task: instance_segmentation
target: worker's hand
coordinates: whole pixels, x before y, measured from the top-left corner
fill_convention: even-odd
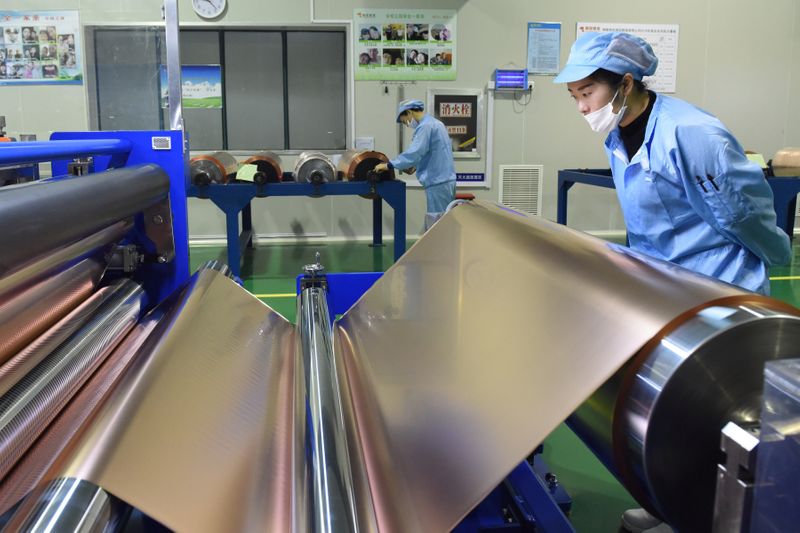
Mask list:
[[[388,164],[384,163],[379,163],[381,164],[376,165],[373,170],[377,173],[382,173],[388,171]]]
[[[415,173],[416,172],[416,168],[415,167],[411,167],[409,168],[401,171],[404,173],[408,175],[411,175]]]

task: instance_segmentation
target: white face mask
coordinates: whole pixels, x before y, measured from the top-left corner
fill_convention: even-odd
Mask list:
[[[407,122],[405,122],[405,125],[410,128],[412,129],[416,129],[416,128],[419,124],[419,123],[416,119],[412,118]]]
[[[603,107],[593,112],[584,115],[584,117],[594,132],[608,134],[617,127],[627,109],[626,103],[627,97],[625,95],[622,106],[617,114],[613,112],[613,103],[618,95],[619,89],[610,102]]]

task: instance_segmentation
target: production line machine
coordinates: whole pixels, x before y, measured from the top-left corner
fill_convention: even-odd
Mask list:
[[[531,453],[560,422],[566,421],[641,503],[682,531],[787,531],[782,524],[798,524],[796,480],[798,428],[790,397],[762,402],[764,367],[785,390],[800,343],[800,311],[792,306],[711,280],[566,228],[485,202],[454,207],[384,274],[331,274],[317,261],[306,266],[298,284],[298,323],[293,325],[236,284],[226,266],[211,263],[189,276],[186,201],[189,168],[179,131],[55,134],[55,141],[0,148],[0,165],[52,161],[54,178],[0,190],[0,219],[9,230],[0,235],[0,527],[5,531],[124,531],[132,519],[181,531],[570,531],[563,491]],[[91,157],[91,173],[69,177],[70,161]],[[358,157],[349,157],[342,169],[358,176]],[[773,497],[759,507],[759,484],[767,486]],[[769,420],[769,440],[759,437],[758,420]],[[768,461],[755,462],[756,447],[769,447]]]

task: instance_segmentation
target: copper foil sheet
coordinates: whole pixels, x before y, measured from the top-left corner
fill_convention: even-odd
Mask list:
[[[254,498],[260,510],[269,508],[271,524],[290,524],[291,498],[286,496],[292,470],[287,456],[293,430],[285,425],[290,422],[291,392],[285,380],[292,375],[295,340],[294,326],[222,274],[207,269],[196,274],[170,314],[161,321],[145,347],[126,372],[90,425],[70,447],[71,451],[42,481],[63,477],[89,480],[173,529],[192,532],[242,530],[248,519],[248,506]],[[259,478],[265,468],[275,467],[268,479]],[[262,487],[262,492],[253,493],[253,486]]]
[[[143,303],[144,293],[139,285],[129,280],[122,280],[115,284],[109,297],[87,323],[0,398],[0,478],[4,477],[22,455],[112,350],[138,321]]]
[[[105,268],[104,261],[93,259],[85,259],[51,276],[42,278],[26,287],[20,287],[0,296],[0,365],[6,361],[87,298],[96,287]]]
[[[98,290],[26,347],[12,357],[0,367],[0,397],[4,394],[20,380],[48,355],[66,340],[80,327],[88,320],[108,295],[110,290],[107,286]]]
[[[494,205],[472,203],[455,208],[386,273],[336,325],[336,351],[350,391],[352,432],[360,448],[380,531],[446,531],[453,527],[591,393],[673,319],[688,310],[714,300],[743,293],[733,288],[655,262],[651,264],[614,250],[612,245],[547,221],[529,218]]]
[[[164,311],[161,309],[150,314],[128,334],[120,345],[109,356],[42,435],[8,475],[0,483],[0,514],[4,513],[38,486],[47,472],[58,468],[56,461],[68,447],[71,439],[90,423],[94,415],[108,393],[117,383],[122,374],[164,315]],[[24,503],[31,508],[35,505],[35,499],[30,499]],[[20,518],[24,517],[31,509],[21,509]]]
[[[663,263],[649,260],[576,231],[481,202],[461,205],[446,215],[391,268],[334,327],[334,371],[338,381],[355,493],[357,521],[360,531],[448,531],[562,421],[646,343],[700,308],[754,296]],[[207,270],[196,274],[96,414],[42,478],[43,483],[63,476],[88,480],[178,531],[298,531],[297,474],[303,467],[303,449],[295,446],[304,406],[295,403],[297,334],[294,327],[220,273]]]
[[[0,365],[70,312],[95,289],[105,269],[104,252],[110,244],[122,238],[132,227],[131,221],[121,221],[78,241],[55,250],[24,265],[0,278]]]

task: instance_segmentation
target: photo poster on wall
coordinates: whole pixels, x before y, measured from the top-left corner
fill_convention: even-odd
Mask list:
[[[645,24],[577,22],[576,38],[586,32],[623,32],[638,36],[650,44],[659,61],[655,75],[643,78],[649,88],[655,92],[670,93],[676,93],[677,66],[679,35],[679,24]]]
[[[561,23],[555,22],[528,22],[528,31],[527,68],[529,75],[557,75],[560,67],[560,55]]]
[[[190,108],[197,109],[222,109],[222,74],[220,65],[183,65],[181,69],[182,87],[182,105],[184,109]],[[160,99],[162,108],[167,108],[169,92],[166,66],[162,65],[160,69]]]
[[[83,84],[82,53],[82,45],[78,10],[67,11],[0,11],[0,85],[61,84]]]
[[[404,81],[423,80],[456,80],[457,67],[456,38],[457,34],[456,11],[423,9],[409,10],[387,9],[355,9],[353,26],[355,74],[355,80],[400,80]]]

